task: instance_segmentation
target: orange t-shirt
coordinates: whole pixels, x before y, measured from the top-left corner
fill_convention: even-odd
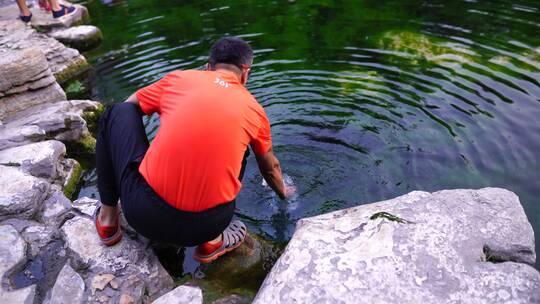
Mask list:
[[[149,115],[155,112],[160,113],[160,127],[141,164],[139,170],[154,191],[175,208],[186,211],[202,211],[233,200],[240,191],[241,183],[238,179],[244,154],[249,144],[256,155],[264,155],[271,147],[271,138],[269,121],[263,109],[232,72],[187,70],[172,72],[157,82],[137,91],[136,95],[143,113]]]

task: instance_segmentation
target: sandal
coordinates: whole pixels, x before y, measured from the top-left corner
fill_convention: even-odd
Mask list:
[[[221,256],[235,249],[241,245],[244,241],[247,235],[247,229],[245,225],[241,221],[237,220],[230,223],[227,228],[223,231],[222,236],[222,240],[220,243],[214,244],[205,243],[198,246],[195,251],[194,259],[202,263],[209,263],[215,260]]]
[[[100,224],[98,219],[100,210],[101,210],[101,206],[96,208],[94,215],[94,221],[97,233],[102,243],[107,246],[112,246],[116,244],[121,240],[123,235],[120,223],[120,208],[118,208],[118,215],[115,226],[103,226]]]
[[[60,5],[61,9],[58,11],[52,11],[53,18],[57,19],[69,14],[70,14],[76,11],[76,8],[73,6],[68,7],[64,5]]]
[[[31,12],[29,16],[25,16],[21,15],[19,17],[20,20],[26,23],[30,22],[33,15],[32,14]]]

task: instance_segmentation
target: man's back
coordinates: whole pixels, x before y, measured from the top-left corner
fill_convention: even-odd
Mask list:
[[[270,149],[271,143],[269,123],[263,109],[232,73],[221,71],[200,71],[190,70],[173,72],[156,83],[137,92],[137,97],[142,110],[147,114],[155,112],[160,113],[161,126],[142,163],[139,170],[151,186],[163,199],[176,208],[187,211],[198,211],[205,210],[234,199],[240,190],[241,184],[238,178],[244,153],[250,143],[256,154],[260,155],[265,153]]]

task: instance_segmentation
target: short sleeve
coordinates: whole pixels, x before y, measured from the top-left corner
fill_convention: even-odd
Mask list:
[[[158,81],[150,85],[140,89],[136,92],[136,96],[140,106],[142,110],[146,115],[150,115],[156,112],[161,113],[160,101],[165,87],[167,86],[169,75],[167,75]]]
[[[254,152],[258,156],[262,156],[266,154],[272,146],[271,134],[269,121],[266,115],[263,110],[261,117],[261,125],[258,132],[257,137],[253,138],[250,144]]]

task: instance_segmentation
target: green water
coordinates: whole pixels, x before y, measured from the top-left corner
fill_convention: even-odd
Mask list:
[[[504,187],[518,194],[536,234],[540,232],[540,1],[206,1],[134,0],[104,3],[97,1],[87,3],[94,24],[101,28],[105,38],[99,48],[87,54],[95,68],[94,95],[107,103],[120,102],[136,90],[153,82],[172,70],[201,68],[205,63],[210,45],[223,35],[237,35],[252,43],[256,55],[249,89],[264,107],[271,121],[275,149],[287,175],[291,177],[299,190],[299,198],[288,204],[279,202],[261,184],[254,160],[250,160],[237,206],[237,215],[247,223],[251,231],[277,242],[286,242],[292,235],[295,223],[299,218],[366,203],[387,199],[415,190],[433,191],[456,188]],[[81,195],[95,195],[95,179],[90,171]],[[157,116],[146,119],[147,133],[153,137],[159,125]]]

